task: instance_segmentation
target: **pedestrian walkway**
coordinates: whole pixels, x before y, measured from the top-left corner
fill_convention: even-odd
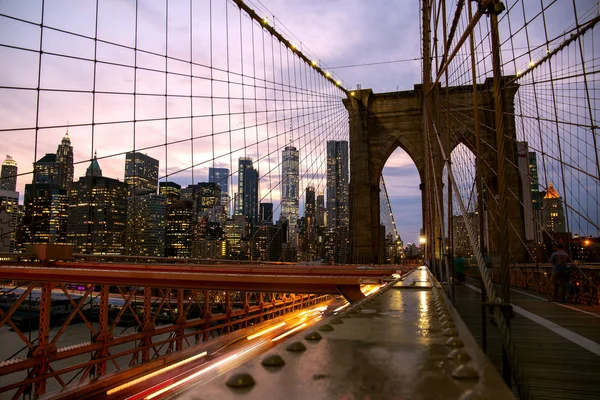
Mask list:
[[[537,294],[519,289],[511,290],[511,300],[515,313],[515,318],[511,320],[512,334],[533,395],[535,399],[600,399],[600,310],[594,307],[554,303]],[[481,296],[477,285],[468,284],[455,287],[455,307],[477,341],[482,346]],[[487,353],[493,364],[501,371],[501,344],[498,330],[490,322],[489,312],[486,317],[487,337]]]

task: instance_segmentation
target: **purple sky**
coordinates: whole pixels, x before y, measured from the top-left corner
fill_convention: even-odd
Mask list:
[[[301,193],[308,184],[324,191],[324,140],[348,138],[343,107],[330,105],[329,111],[304,117],[301,111],[290,111],[294,94],[278,98],[278,112],[260,112],[274,105],[273,93],[256,93],[256,97],[269,97],[265,104],[202,98],[210,95],[210,67],[212,62],[214,79],[241,81],[237,75],[227,76],[221,69],[276,81],[291,84],[303,79],[328,96],[343,96],[292,57],[289,65],[283,55],[284,72],[271,70],[271,40],[267,38],[264,70],[260,30],[233,5],[222,0],[194,0],[190,29],[190,0],[169,0],[167,41],[164,1],[139,0],[137,49],[169,55],[167,82],[165,76],[165,57],[138,52],[137,65],[157,72],[139,69],[134,81],[134,51],[106,43],[94,44],[96,12],[93,1],[47,0],[43,25],[58,29],[43,29],[43,51],[82,59],[43,55],[40,79],[42,90],[39,102],[39,131],[37,137],[37,158],[55,150],[68,124],[75,152],[76,178],[82,175],[94,150],[98,153],[105,176],[123,179],[124,155],[114,155],[135,148],[157,146],[144,152],[160,160],[161,175],[170,174],[169,179],[185,185],[194,182],[207,180],[209,166],[224,167],[236,171],[238,156],[260,157],[261,197],[278,205],[281,152],[275,150],[287,144],[292,124],[294,145],[301,148]],[[254,0],[247,3],[313,59],[324,68],[398,60],[411,60],[419,57],[419,3],[415,1],[307,0]],[[0,87],[0,125],[0,129],[13,129],[2,133],[0,158],[9,153],[19,163],[19,173],[30,172],[34,157],[37,93],[37,88],[40,32],[41,0],[0,1],[0,13],[35,23],[31,24],[0,16]],[[416,242],[421,225],[419,179],[413,162],[399,149],[390,158],[383,172],[399,230],[404,242]],[[419,60],[358,67],[329,69],[350,89],[360,86],[381,92],[412,89],[422,76]],[[543,28],[538,17],[524,30],[522,12],[514,8],[510,30],[507,17],[501,20],[501,36],[507,38],[512,28],[512,38],[502,53],[506,75],[527,69],[530,59],[539,59],[545,54]],[[128,0],[99,0],[97,35],[103,41],[129,46],[135,46],[135,2]],[[568,200],[579,213],[589,215],[598,224],[598,201],[580,200],[575,193],[583,187],[590,193],[598,193],[598,179],[587,182],[570,169],[566,175]],[[564,158],[587,162],[595,158],[589,133],[561,125]],[[564,40],[558,35],[568,29],[573,20],[571,2],[557,2],[546,13],[549,38],[556,38],[550,48]],[[517,126],[520,140],[526,139],[536,151],[545,143],[550,155],[558,158],[552,126],[544,126],[544,138],[529,120]],[[245,77],[243,93],[239,85],[213,84],[213,95],[252,98],[252,81]],[[248,114],[245,126],[260,125],[244,129],[242,118],[215,117],[211,120],[197,115],[223,113],[253,110],[256,105],[259,118]],[[555,73],[576,75],[578,68],[566,69],[578,56],[573,49],[555,63]],[[546,159],[548,169],[540,180],[542,188],[562,175],[556,163]],[[581,21],[594,14],[595,0],[576,0]],[[148,118],[160,120],[136,123],[134,144],[133,123],[112,123],[96,126],[92,142],[92,108],[96,123]],[[560,117],[568,121],[573,101],[580,107],[581,95],[560,103]],[[600,40],[584,45],[587,59],[598,60]],[[522,86],[524,113],[532,111],[531,86]],[[468,84],[469,70],[457,68],[451,84]],[[483,66],[490,63],[484,40],[478,79],[485,79]],[[533,19],[540,2],[526,2],[526,19]],[[166,113],[169,118],[189,115],[193,109],[193,133],[189,118],[165,120],[165,92],[168,96]],[[459,178],[468,187],[471,173],[467,167]],[[212,9],[212,58],[210,52],[209,5]],[[21,193],[30,176],[19,177],[18,189]],[[99,60],[95,82],[92,61],[95,51]],[[190,75],[190,52],[195,65],[191,72],[194,80],[182,75]],[[295,77],[288,78],[285,71],[297,69]],[[90,94],[93,89],[117,94]],[[180,141],[164,150],[164,142]],[[554,118],[549,107],[543,107],[549,118]],[[234,174],[231,187],[236,189],[237,178]],[[273,49],[278,64],[279,47]],[[135,108],[131,94],[137,92]],[[508,7],[516,4],[513,0],[505,2]],[[190,105],[189,94],[197,96]],[[535,51],[527,52],[527,42]],[[597,60],[587,68],[597,68]],[[252,66],[253,54],[259,60]],[[189,138],[194,135],[193,150]],[[254,44],[250,38],[254,29]]]

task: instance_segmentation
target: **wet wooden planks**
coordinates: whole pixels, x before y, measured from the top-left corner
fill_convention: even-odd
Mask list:
[[[517,314],[511,322],[513,337],[533,395],[535,399],[554,399],[595,400],[600,399],[600,357],[561,336],[521,315]],[[600,318],[596,317],[527,296],[512,293],[512,303],[577,333],[598,343],[600,336]],[[466,324],[481,346],[481,311],[480,294],[465,286],[457,286],[455,290],[456,298],[455,306]],[[498,330],[490,324],[489,313],[486,318],[487,332],[487,345],[488,355],[493,364],[501,371],[501,343]]]

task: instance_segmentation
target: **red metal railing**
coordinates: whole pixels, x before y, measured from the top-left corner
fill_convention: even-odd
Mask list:
[[[78,287],[72,282],[52,282],[30,281],[5,285],[0,298],[0,327],[4,338],[9,338],[11,354],[0,361],[0,393],[9,394],[16,399],[31,391],[36,397],[62,388],[146,362],[245,327],[294,311],[330,300],[332,295],[250,292],[234,292],[218,290],[193,290],[174,288],[98,285],[86,285]]]

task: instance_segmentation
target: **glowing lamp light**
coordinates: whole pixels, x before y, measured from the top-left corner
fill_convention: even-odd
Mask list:
[[[535,66],[535,63],[532,59],[529,64],[530,68],[531,67]]]
[[[326,77],[330,78],[329,77],[331,76],[330,72],[326,72]]]
[[[589,241],[591,240],[585,240],[584,243],[585,246],[589,246],[591,242]]]
[[[337,80],[336,83],[339,87],[341,85],[341,81]]]
[[[311,63],[314,67],[315,66],[317,65],[317,61],[316,60],[312,60]]]
[[[427,240],[426,241],[426,237],[422,236],[420,236],[419,239],[419,243],[421,244],[425,244]]]
[[[297,48],[297,47],[296,43],[292,43],[291,45],[293,50],[296,50]]]
[[[351,92],[350,93],[351,96],[355,96],[355,92],[353,91]]]
[[[519,76],[521,75],[521,71],[519,70],[517,70],[517,74],[516,72],[517,76]]]
[[[269,20],[268,17],[264,17],[262,21],[263,23],[263,24],[267,25],[269,24]]]

